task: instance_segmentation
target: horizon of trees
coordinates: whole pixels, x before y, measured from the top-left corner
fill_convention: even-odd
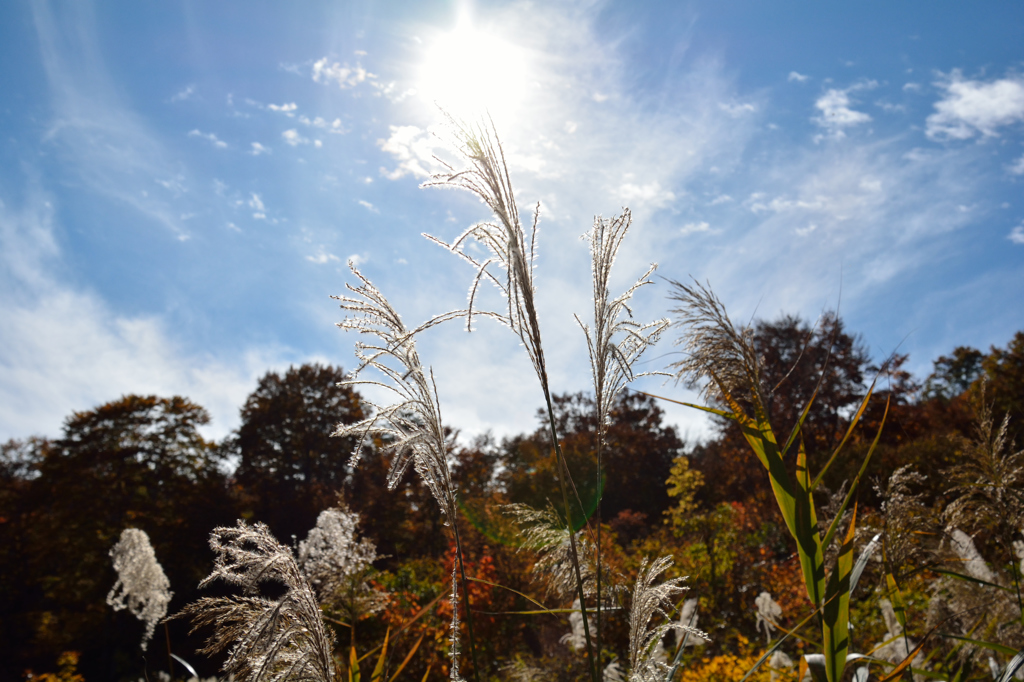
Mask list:
[[[148,533],[174,590],[171,614],[202,595],[196,587],[211,563],[206,540],[214,526],[233,525],[236,519],[266,522],[280,542],[292,546],[314,526],[321,510],[342,504],[362,516],[361,532],[378,546],[377,580],[393,599],[383,617],[360,626],[360,637],[379,638],[442,591],[451,550],[428,491],[407,474],[393,492],[385,485],[390,462],[373,447],[364,447],[357,467],[349,465],[354,442],[329,436],[338,423],[352,423],[367,416],[359,394],[339,384],[345,373],[338,367],[309,364],[265,375],[242,407],[240,427],[219,443],[204,439],[198,429],[210,419],[205,409],[185,398],[130,395],[67,417],[61,436],[7,441],[0,451],[0,589],[0,678],[18,679],[26,669],[51,670],[63,651],[81,651],[79,668],[86,679],[132,679],[167,666],[163,641],[208,676],[217,665],[195,654],[205,633],[190,635],[188,623],[173,621],[159,629],[144,658],[138,648],[140,624],[126,612],[115,613],[104,602],[115,576],[107,554],[125,527],[139,527]],[[799,590],[786,581],[785,568],[791,560],[763,472],[749,465],[750,457],[738,429],[720,420],[706,442],[686,444],[651,397],[627,391],[612,410],[603,481],[597,481],[591,458],[596,432],[592,398],[585,394],[558,395],[554,407],[580,500],[579,523],[601,504],[601,521],[608,525],[610,569],[628,575],[646,548],[677,542],[682,561],[722,636],[707,652],[735,651],[757,635],[749,601],[761,588],[773,587],[781,605],[796,614]],[[1009,420],[1011,437],[1019,437],[1024,420],[1024,334],[1021,330],[1001,349],[956,348],[934,361],[933,374],[918,380],[903,369],[908,356],[891,357],[855,436],[855,452],[864,452],[881,420],[886,399],[892,400],[885,431],[870,471],[879,484],[864,487],[859,501],[878,522],[888,476],[907,464],[934,474],[954,466],[973,432],[979,399]],[[838,316],[826,316],[816,328],[795,316],[754,322],[755,342],[763,357],[771,420],[787,433],[816,387],[819,394],[803,428],[809,463],[817,470],[843,435],[852,409],[866,393],[866,378],[878,372],[858,337],[847,332]],[[499,441],[486,434],[465,445],[450,441],[454,475],[469,526],[467,571],[522,592],[536,593],[527,558],[509,541],[509,521],[497,510],[500,504],[520,501],[541,509],[558,495],[549,433],[540,421],[536,430]],[[519,655],[556,659],[571,679],[574,663],[558,643],[564,625],[540,619],[480,617],[478,635],[492,661]],[[470,597],[494,613],[522,608],[509,593],[482,587]],[[945,481],[931,475],[913,489],[928,506],[944,506]],[[828,492],[839,490],[860,462],[855,454],[831,469],[824,482]],[[444,646],[425,649],[419,671],[443,665]],[[444,632],[443,616],[417,625],[421,634]]]

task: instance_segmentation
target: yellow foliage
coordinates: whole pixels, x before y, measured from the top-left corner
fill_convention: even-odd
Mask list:
[[[764,651],[751,650],[748,639],[741,636],[738,643],[741,651],[750,652],[738,655],[730,654],[720,654],[690,661],[682,670],[680,682],[735,682],[741,679],[756,663]],[[751,682],[772,682],[771,671],[766,662],[752,675],[747,679]],[[796,670],[779,671],[775,674],[779,680],[796,679]]]
[[[26,671],[25,676],[26,682],[84,682],[84,677],[77,672],[77,666],[80,654],[77,652],[70,651],[62,653],[58,658],[57,663],[59,670],[57,673],[45,673],[40,675],[36,675],[30,670]]]

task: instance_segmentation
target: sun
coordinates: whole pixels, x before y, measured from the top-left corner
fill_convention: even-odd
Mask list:
[[[529,82],[529,58],[526,50],[510,43],[499,36],[485,32],[473,26],[465,14],[452,31],[438,36],[428,45],[418,75],[418,91],[428,100],[434,102],[452,114],[462,118],[475,118],[486,111],[497,119],[509,119],[520,109],[527,94]]]

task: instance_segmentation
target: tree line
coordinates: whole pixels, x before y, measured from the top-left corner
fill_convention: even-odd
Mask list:
[[[285,545],[295,545],[314,526],[322,510],[342,506],[360,515],[362,533],[377,546],[374,581],[391,595],[388,610],[357,625],[366,649],[443,593],[453,553],[428,491],[408,474],[389,492],[386,483],[391,461],[371,445],[362,449],[358,467],[349,465],[354,441],[330,437],[336,426],[363,420],[367,409],[340,367],[309,364],[263,375],[241,409],[241,426],[222,442],[209,442],[198,429],[210,420],[205,408],[185,398],[131,395],[67,417],[61,435],[6,442],[0,459],[0,678],[20,679],[26,670],[51,671],[64,651],[81,652],[77,670],[87,679],[138,679],[144,671],[165,670],[171,649],[209,676],[218,664],[195,654],[204,637],[179,620],[160,627],[145,655],[138,648],[141,625],[128,614],[111,610],[104,599],[116,579],[108,554],[125,527],[144,529],[173,589],[172,612],[204,595],[196,587],[209,571],[208,535],[215,526],[231,526],[238,519],[264,522]],[[759,635],[752,598],[765,589],[795,615],[799,591],[788,576],[792,560],[763,471],[749,465],[750,456],[739,429],[722,420],[704,443],[688,443],[666,422],[656,397],[628,391],[614,405],[605,445],[603,480],[597,481],[592,457],[597,434],[592,395],[556,395],[553,405],[567,463],[576,482],[578,523],[596,512],[598,499],[607,533],[609,570],[634,575],[642,554],[673,552],[701,603],[702,627],[714,635],[701,657],[745,656]],[[787,434],[814,392],[818,395],[802,429],[808,460],[818,471],[844,434],[872,376],[883,376],[854,436],[854,452],[866,452],[889,402],[888,418],[870,472],[876,485],[863,487],[858,501],[877,527],[884,526],[887,484],[894,473],[910,465],[924,477],[909,484],[922,507],[938,514],[949,502],[949,484],[940,473],[957,466],[977,429],[979,404],[1008,419],[1008,434],[1019,437],[1024,420],[1024,331],[987,353],[962,346],[935,361],[932,374],[920,381],[904,370],[908,356],[896,356],[876,368],[860,340],[834,315],[813,326],[794,316],[754,325],[755,344],[761,356],[771,421]],[[526,610],[517,593],[538,594],[528,557],[518,550],[500,505],[516,502],[542,509],[559,495],[549,432],[539,419],[537,431],[497,441],[486,435],[462,444],[451,433],[450,456],[467,529],[467,571],[506,590],[476,582],[471,593],[486,661],[542,660],[571,680],[580,670],[571,650],[560,642],[566,626],[555,618],[497,614]],[[409,630],[429,637],[409,675],[444,668],[444,613],[431,613]],[[855,455],[829,469],[824,495],[841,490],[859,460]],[[977,527],[973,542],[995,562],[997,528]],[[344,642],[357,631],[338,624]]]

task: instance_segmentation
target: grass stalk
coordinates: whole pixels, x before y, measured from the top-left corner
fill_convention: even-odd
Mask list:
[[[583,624],[588,656],[588,667],[594,682],[600,682],[598,675],[595,656],[585,606],[585,597],[578,553],[572,524],[566,480],[568,469],[558,439],[551,398],[545,376],[542,380],[551,434],[557,460],[560,487],[570,544],[570,549],[573,567],[577,583],[577,593],[581,606],[581,615]]]
[[[473,666],[473,676],[474,680],[479,681],[479,669],[477,663],[475,641],[473,629],[472,613],[470,607],[468,583],[465,572],[461,542],[457,521],[453,517],[452,522],[452,526],[456,544],[456,550],[463,587],[463,599],[467,625],[467,630],[470,641],[470,653]]]

